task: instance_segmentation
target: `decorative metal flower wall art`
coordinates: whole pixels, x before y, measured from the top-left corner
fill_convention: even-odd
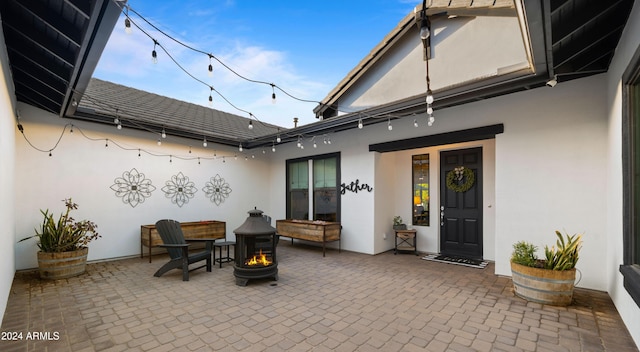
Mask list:
[[[139,172],[134,168],[129,171],[123,172],[122,177],[119,177],[114,180],[114,184],[110,188],[115,192],[116,196],[122,198],[123,203],[128,204],[134,207],[143,202],[150,197],[152,192],[155,191],[156,187],[152,185],[151,179],[146,179],[144,174]]]
[[[165,193],[165,197],[171,199],[172,204],[176,204],[180,207],[189,202],[189,199],[193,198],[195,193],[198,192],[194,182],[190,181],[188,177],[184,176],[182,172],[179,172],[178,174],[171,177],[171,180],[165,182],[165,186],[161,189]]]
[[[210,181],[206,182],[205,186],[202,190],[212,202],[219,206],[229,195],[232,191],[229,185],[220,175],[216,174],[216,176],[211,178]]]

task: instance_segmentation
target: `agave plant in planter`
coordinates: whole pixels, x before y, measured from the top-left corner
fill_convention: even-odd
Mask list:
[[[565,306],[571,304],[575,283],[576,271],[575,267],[578,261],[582,242],[582,235],[578,234],[563,236],[560,232],[556,231],[557,240],[556,245],[551,247],[545,246],[545,259],[538,259],[535,254],[538,248],[529,242],[521,241],[514,244],[511,259],[512,278],[516,295],[527,300],[540,303],[561,306]]]
[[[66,278],[79,275],[85,272],[88,249],[88,243],[101,237],[97,231],[97,226],[94,222],[87,220],[76,221],[70,214],[71,210],[76,210],[79,206],[69,198],[64,200],[66,211],[56,220],[53,213],[48,210],[39,210],[43,216],[43,221],[39,229],[35,229],[35,235],[24,238],[20,242],[34,237],[38,240],[37,245],[40,250],[37,254],[40,277],[44,279],[55,279]]]

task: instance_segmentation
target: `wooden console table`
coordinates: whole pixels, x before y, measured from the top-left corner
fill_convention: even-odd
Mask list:
[[[322,243],[323,253],[324,257],[326,252],[325,244],[328,242],[339,241],[339,253],[341,250],[341,224],[337,222],[314,221],[308,220],[276,220],[276,228],[278,235],[291,238],[293,245],[293,240],[297,239],[315,242]]]
[[[181,222],[180,224],[185,238],[205,238],[226,239],[226,223],[222,221],[208,220],[207,221]],[[143,258],[143,246],[148,247],[149,262],[152,263],[151,253],[152,247],[156,247],[163,243],[156,229],[155,224],[151,225],[141,225],[141,258]]]

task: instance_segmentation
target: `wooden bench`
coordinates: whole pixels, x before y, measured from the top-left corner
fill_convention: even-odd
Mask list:
[[[296,239],[315,242],[322,243],[323,255],[324,257],[326,251],[325,244],[329,242],[338,241],[339,243],[339,253],[341,250],[341,224],[337,222],[314,221],[308,220],[276,220],[276,228],[278,235],[291,238],[293,245],[293,240]]]
[[[207,221],[181,222],[180,224],[185,238],[205,238],[226,239],[226,223],[222,221],[206,220]],[[155,224],[151,225],[141,225],[141,258],[143,258],[143,246],[148,247],[149,261],[151,264],[151,251],[153,247],[159,247],[157,246],[163,243],[155,227]]]

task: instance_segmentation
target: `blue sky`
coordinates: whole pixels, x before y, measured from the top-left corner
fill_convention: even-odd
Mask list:
[[[282,1],[199,0],[195,1],[167,1],[129,0],[129,6],[157,27],[171,36],[195,48],[212,54],[241,75],[251,79],[273,83],[298,98],[319,102],[417,5],[419,1],[402,0]],[[213,60],[213,76],[208,75],[209,56],[187,49],[161,34],[130,11],[130,17],[165,48],[184,68],[207,85],[200,83],[186,74],[158,47],[158,64],[152,64],[153,40],[133,25],[132,35],[124,32],[124,16],[118,21],[96,69],[94,77],[201,105],[208,106],[209,85],[213,87],[238,108],[252,113],[258,120],[286,127],[293,127],[293,117],[299,117],[299,126],[317,121],[312,111],[317,104],[297,101],[276,90],[277,103],[271,104],[271,86],[246,82]],[[247,113],[236,109],[214,93],[213,108],[248,117]]]

